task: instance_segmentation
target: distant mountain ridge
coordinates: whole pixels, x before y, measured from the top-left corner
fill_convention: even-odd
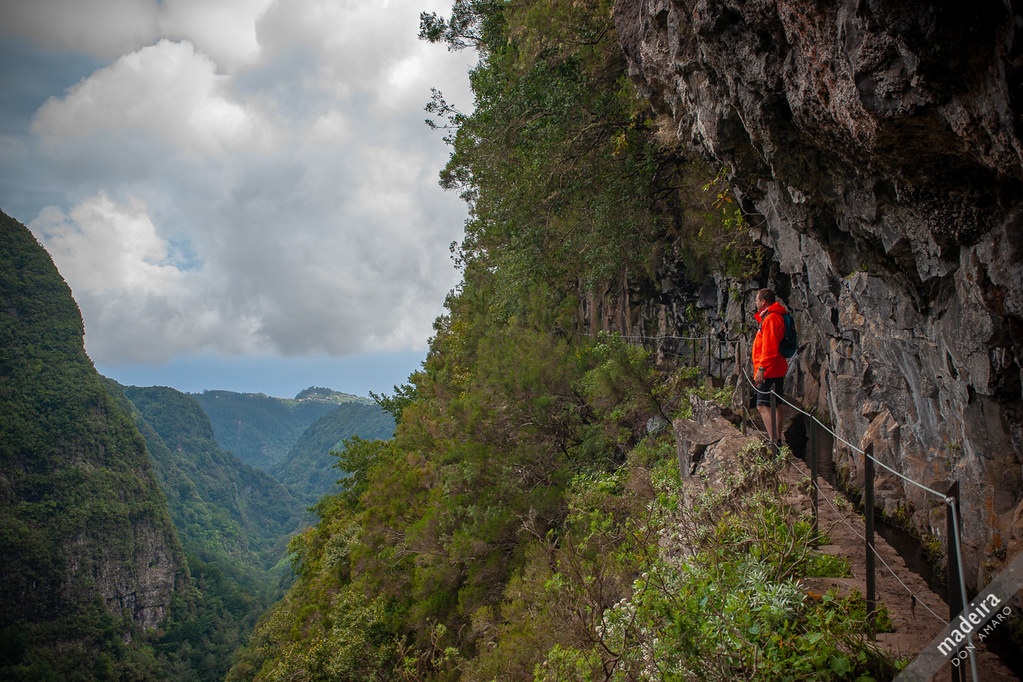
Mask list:
[[[372,399],[336,391],[328,388],[316,387],[309,387],[296,395],[295,401],[317,400],[339,404],[356,403],[369,405],[374,403]]]
[[[394,430],[394,418],[371,399],[319,387],[310,387],[298,393],[294,399],[275,398],[263,394],[241,393],[219,390],[190,395],[208,415],[217,444],[245,463],[268,472],[310,505],[325,493],[334,491],[336,481],[343,474],[334,467],[335,460],[329,453],[343,447],[343,440],[356,436],[369,440],[391,438]]]
[[[190,395],[196,400],[210,419],[215,439],[223,449],[233,454],[246,464],[268,471],[287,459],[288,453],[307,428],[320,418],[343,404],[363,404],[371,402],[367,399],[322,388],[311,387],[301,392],[293,399],[276,398],[259,393],[239,393],[221,390],[212,390]]]

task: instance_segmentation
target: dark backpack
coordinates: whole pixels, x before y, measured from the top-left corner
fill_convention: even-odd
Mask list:
[[[797,333],[793,316],[789,312],[781,313],[784,324],[784,333],[782,338],[779,342],[779,354],[783,357],[788,359],[793,357],[797,351],[798,345]],[[774,314],[770,312],[766,314]]]
[[[793,316],[788,311],[782,314],[784,322],[784,334],[779,343],[779,353],[786,358],[790,358],[794,356],[798,347],[797,333]]]

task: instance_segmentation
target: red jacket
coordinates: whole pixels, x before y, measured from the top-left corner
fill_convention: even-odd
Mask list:
[[[760,326],[753,343],[752,354],[754,374],[759,367],[765,367],[765,378],[782,378],[787,374],[788,366],[787,360],[779,352],[779,344],[784,335],[784,320],[782,316],[787,310],[780,302],[771,303],[762,313],[756,313],[755,318]]]

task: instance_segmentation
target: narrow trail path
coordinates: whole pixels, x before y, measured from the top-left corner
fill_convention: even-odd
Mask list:
[[[923,578],[908,567],[900,554],[879,535],[875,533],[875,548],[879,558],[876,562],[876,600],[884,605],[892,622],[894,632],[877,634],[878,645],[897,655],[912,659],[947,627],[949,608],[944,599],[934,592]],[[852,578],[816,578],[803,581],[808,591],[821,594],[835,587],[844,595],[856,590],[866,595],[865,526],[864,519],[850,503],[834,504],[834,500],[845,500],[844,496],[819,477],[818,527],[830,536],[831,544],[821,548],[824,552],[849,558]],[[977,668],[981,682],[1014,682],[1020,679],[1002,663],[1000,658],[980,643],[977,648]],[[799,458],[791,457],[782,474],[782,479],[792,491],[804,490],[810,476],[808,468]],[[810,511],[810,498],[802,494],[790,496],[788,503],[802,510]],[[951,680],[951,664],[947,664],[934,676],[933,680]],[[969,665],[965,665],[966,679],[970,679]]]

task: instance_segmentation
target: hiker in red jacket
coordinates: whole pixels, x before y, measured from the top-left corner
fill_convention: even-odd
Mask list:
[[[755,303],[757,310],[754,316],[760,327],[753,342],[752,355],[754,371],[753,380],[757,390],[756,399],[756,406],[764,422],[770,440],[780,447],[783,404],[780,399],[783,394],[784,379],[788,369],[788,361],[780,354],[779,345],[785,333],[785,323],[782,315],[788,310],[777,301],[774,292],[769,289],[759,289],[756,294]],[[771,391],[776,394],[777,409],[772,430],[771,406]]]

